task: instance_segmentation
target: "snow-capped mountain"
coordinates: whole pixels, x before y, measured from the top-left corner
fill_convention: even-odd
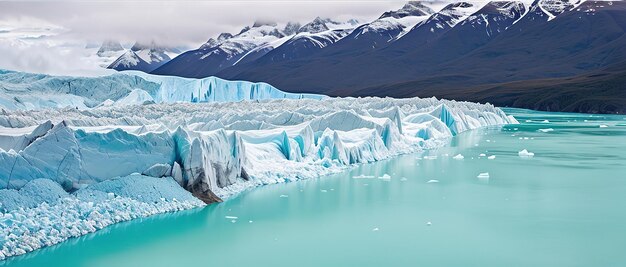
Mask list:
[[[262,22],[255,22],[252,27],[246,27],[239,33],[233,36],[227,34],[223,34],[215,40],[211,39],[206,43],[202,45],[199,49],[188,51],[182,54],[153,72],[159,74],[177,75],[187,77],[205,77],[213,75],[223,69],[234,65],[249,52],[255,48],[273,43],[285,37],[283,30],[278,27],[276,23]]]
[[[390,11],[383,13],[379,19],[391,17],[398,19],[403,18],[409,16],[415,16],[417,17],[422,16],[426,16],[435,12],[429,7],[425,5],[419,1],[410,1],[400,9],[395,11]]]
[[[505,0],[487,2],[465,1],[451,3],[435,11],[426,3],[411,1],[397,10],[386,12],[373,21],[361,24],[352,21],[340,23],[328,18],[317,18],[302,24],[294,22],[279,26],[274,23],[256,23],[237,34],[223,34],[208,41],[198,49],[186,52],[153,72],[157,74],[175,75],[187,77],[204,77],[214,75],[229,79],[264,81],[292,91],[321,93],[335,95],[426,96],[438,95],[448,90],[463,91],[465,87],[531,79],[572,77],[612,66],[626,60],[626,41],[624,36],[626,4],[622,1],[548,0]],[[407,84],[396,85],[400,80]]]
[[[341,40],[327,50],[325,54],[359,53],[364,51],[368,51],[380,48],[385,46],[406,33],[415,25],[421,21],[428,18],[434,11],[429,7],[424,5],[420,2],[416,1],[411,1],[403,6],[402,8],[395,11],[388,11],[381,15],[380,18],[369,23],[364,24],[355,29],[352,33]]]
[[[107,67],[110,69],[114,69],[119,71],[126,70],[137,70],[145,72],[150,72],[164,64],[181,52],[176,49],[157,45],[154,41],[149,44],[144,44],[137,42],[127,51]]]
[[[258,60],[259,63],[289,60],[310,56],[331,45],[350,34],[358,22],[355,20],[351,20],[344,23],[334,21],[330,19],[324,19],[317,17],[311,22],[306,24],[299,29],[296,34],[281,45],[274,49]]]
[[[368,40],[361,31],[379,22],[371,22],[358,27],[349,35],[310,56],[275,62],[268,64],[259,60],[249,64],[244,68],[229,68],[219,73],[219,77],[269,82],[292,91],[325,93],[333,95],[424,96],[444,96],[462,99],[477,99],[466,88],[531,79],[575,77],[589,72],[597,83],[609,86],[618,82],[613,74],[606,77],[614,77],[603,81],[596,72],[626,61],[626,41],[624,30],[626,26],[626,1],[564,1],[538,0],[533,2],[526,1],[460,2],[449,4],[394,38],[387,37],[388,44],[377,47],[374,42],[352,43],[355,36]],[[497,99],[497,93],[490,92],[488,102]],[[585,106],[572,106],[570,110],[586,110]],[[577,78],[573,81],[584,81],[588,83],[587,79]],[[370,47],[359,52],[360,47]],[[350,43],[339,50],[340,45]],[[389,12],[387,18],[395,17]],[[585,86],[571,85],[577,88]]]
[[[537,0],[535,5],[539,7],[542,11],[550,17],[549,20],[553,19],[560,14],[566,11],[571,10],[582,4],[584,0]]]
[[[527,9],[523,2],[515,1],[493,1],[495,2],[490,2],[478,11],[465,19],[456,28],[460,31],[474,35],[479,36],[484,33],[486,35],[490,37],[504,31],[524,15]]]
[[[310,49],[316,50],[335,42],[346,35],[358,22],[351,20],[344,23],[318,17],[312,21],[298,28],[299,23],[291,22],[282,27],[272,22],[255,22],[252,27],[245,27],[239,34],[232,36],[223,34],[215,40],[211,39],[198,49],[186,52],[153,72],[157,74],[176,75],[186,77],[204,77],[216,74],[225,69],[259,60],[272,52],[268,57],[275,60],[295,58],[312,53]],[[272,51],[281,46],[280,52]],[[294,49],[298,51],[288,52]],[[278,52],[281,56],[275,56]]]

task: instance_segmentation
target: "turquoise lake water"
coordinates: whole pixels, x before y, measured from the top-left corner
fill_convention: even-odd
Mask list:
[[[464,133],[452,139],[447,147],[359,166],[346,173],[305,181],[261,187],[242,194],[225,202],[203,208],[118,224],[96,233],[72,240],[0,263],[0,266],[234,266],[581,266],[626,266],[626,116],[551,113],[508,109],[507,113],[514,115],[522,124],[482,129]],[[536,155],[532,158],[521,158],[517,153],[525,148]],[[376,177],[372,179],[356,179],[352,177],[363,174]],[[489,178],[477,178],[478,174],[489,172]],[[452,159],[459,153],[465,156],[463,160]],[[391,180],[377,179],[385,174],[391,176]],[[554,131],[542,132],[538,129],[550,129]]]

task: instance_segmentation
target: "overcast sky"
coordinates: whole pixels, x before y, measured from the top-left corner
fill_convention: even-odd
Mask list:
[[[392,0],[382,1],[360,1],[354,0],[332,1],[279,0],[269,1],[252,0],[242,1],[167,1],[142,0],[68,1],[0,1],[0,68],[59,74],[89,73],[94,62],[77,62],[72,58],[83,56],[76,48],[88,42],[97,43],[106,39],[119,40],[127,45],[135,41],[149,41],[154,40],[160,43],[176,46],[184,45],[193,48],[223,32],[237,33],[244,27],[259,19],[281,22],[294,21],[305,23],[318,16],[342,20],[354,18],[362,22],[374,20],[386,11],[400,9],[407,1]],[[433,1],[427,1],[435,7],[443,6],[442,2]]]

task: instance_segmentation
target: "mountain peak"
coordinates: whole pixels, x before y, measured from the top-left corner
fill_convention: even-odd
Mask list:
[[[331,20],[329,19],[323,19],[317,16],[314,20],[306,24],[296,31],[299,33],[303,32],[316,33],[317,33],[329,30],[328,26],[325,24]]]
[[[395,11],[390,11],[383,13],[379,19],[390,17],[397,18],[401,18],[409,16],[424,16],[429,15],[435,13],[431,8],[425,5],[420,1],[410,1],[405,4],[402,8]]]
[[[253,28],[264,26],[273,26],[273,27],[277,26],[277,23],[273,21],[265,20],[258,20],[256,21],[255,21],[252,27]]]
[[[299,28],[301,28],[301,24],[298,22],[288,22],[283,31],[286,35],[291,35],[297,33]]]
[[[120,51],[124,50],[124,49],[119,42],[111,40],[107,40],[102,43],[102,44],[97,52],[97,55],[103,57],[101,56],[106,56],[111,53]]]

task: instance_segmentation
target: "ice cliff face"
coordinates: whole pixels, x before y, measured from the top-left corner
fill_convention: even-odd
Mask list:
[[[255,100],[283,98],[322,98],[320,95],[297,94],[285,93],[266,83],[254,83],[242,81],[228,81],[213,77],[201,79],[191,79],[175,77],[149,75],[141,72],[124,72],[108,76],[98,77],[74,77],[54,76],[7,71],[0,71],[0,108],[7,110],[30,110],[46,108],[63,108],[68,107],[82,109],[98,106],[109,105],[127,105],[148,103],[199,102]]]
[[[206,202],[218,201],[251,186],[312,177],[337,171],[351,164],[370,162],[432,146],[438,141],[464,131],[482,126],[514,123],[515,121],[493,106],[431,99],[386,99],[374,98],[352,99],[329,99],[323,101],[302,99],[252,102],[201,104],[163,104],[101,107],[87,110],[68,109],[5,112],[0,120],[0,139],[0,188],[18,189],[36,178],[52,179],[68,190],[77,189],[115,177],[139,173],[157,177],[171,176],[182,186]],[[172,97],[177,95],[174,91],[163,94]]]

